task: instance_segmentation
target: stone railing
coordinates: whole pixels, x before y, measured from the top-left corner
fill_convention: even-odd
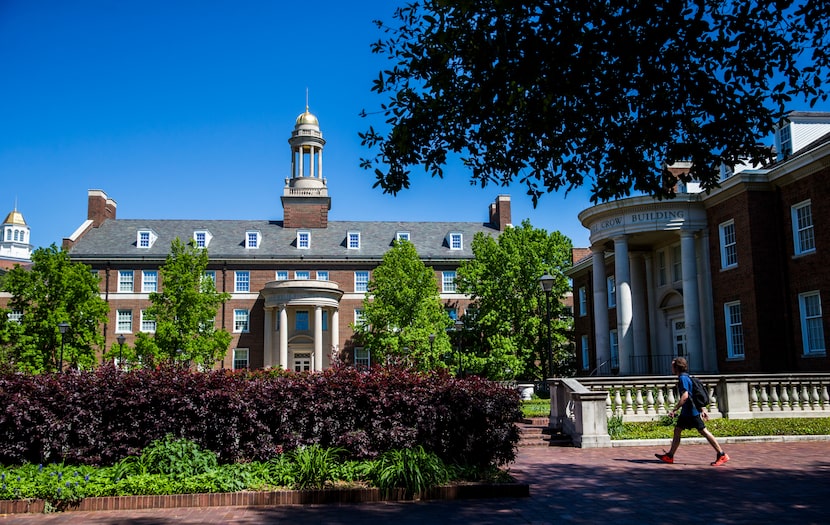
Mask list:
[[[586,377],[570,379],[553,378],[548,380],[551,391],[551,413],[550,426],[571,436],[576,446],[587,447],[611,446],[607,436],[607,421],[609,417],[620,416],[624,422],[646,421],[658,419],[666,414],[677,404],[676,376],[629,376],[625,377]],[[708,412],[712,418],[727,417],[733,419],[788,417],[830,417],[830,374],[777,374],[771,375],[752,374],[748,375],[701,375],[697,376],[709,390],[711,401]]]

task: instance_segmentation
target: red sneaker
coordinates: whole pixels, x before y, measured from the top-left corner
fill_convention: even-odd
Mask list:
[[[718,455],[715,461],[711,463],[711,466],[717,467],[722,465],[729,461],[729,456],[725,453],[721,455]]]
[[[668,454],[664,452],[663,454],[655,454],[656,457],[663,462],[670,464],[674,463],[673,462],[673,457]]]

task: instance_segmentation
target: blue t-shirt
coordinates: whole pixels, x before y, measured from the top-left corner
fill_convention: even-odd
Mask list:
[[[691,379],[687,373],[681,373],[678,378],[678,388],[679,396],[682,396],[684,392],[688,392],[688,398],[681,408],[680,415],[685,416],[692,416],[692,417],[700,415],[700,413],[692,400],[692,395],[693,385]]]

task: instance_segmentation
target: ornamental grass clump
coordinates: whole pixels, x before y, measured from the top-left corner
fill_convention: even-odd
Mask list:
[[[388,451],[380,456],[375,462],[369,475],[373,485],[388,493],[394,489],[404,489],[407,495],[413,495],[421,493],[428,489],[448,482],[451,478],[451,470],[436,454],[426,451],[421,445],[414,448]]]

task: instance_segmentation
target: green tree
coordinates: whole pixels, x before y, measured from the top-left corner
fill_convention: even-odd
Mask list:
[[[747,157],[758,163],[770,159],[770,149],[762,144],[795,96],[809,101],[826,100],[830,83],[830,3],[783,0],[658,0],[654,1],[516,0],[423,0],[395,10],[393,26],[376,21],[384,35],[373,46],[373,52],[386,55],[393,64],[375,79],[372,91],[389,96],[380,109],[383,129],[370,128],[359,136],[375,155],[360,162],[365,169],[375,169],[376,185],[393,194],[410,186],[410,168],[421,164],[431,176],[441,176],[448,156],[461,155],[474,183],[507,185],[516,179],[525,185],[535,204],[544,193],[591,184],[592,199],[602,201],[626,195],[633,189],[661,196],[673,196],[673,178],[665,166],[679,160],[692,162],[691,172],[682,180],[698,179],[706,189],[718,186],[720,164],[732,165]]]
[[[354,326],[356,342],[370,349],[374,362],[381,363],[391,361],[422,370],[434,369],[446,366],[442,358],[450,352],[450,343],[446,330],[452,323],[441,301],[434,271],[421,261],[413,244],[407,241],[395,241],[391,249],[385,253],[382,261],[373,271],[364,303],[364,322]],[[435,334],[434,341],[430,341],[430,334]]]
[[[475,258],[464,263],[458,270],[457,279],[458,291],[471,295],[473,302],[471,310],[476,313],[467,321],[475,328],[470,332],[478,334],[477,355],[465,355],[465,367],[493,379],[503,379],[515,377],[526,379],[540,378],[547,369],[547,348],[546,298],[538,279],[547,271],[553,278],[553,286],[550,294],[551,340],[558,354],[554,358],[556,363],[569,362],[568,321],[562,319],[564,307],[559,300],[570,288],[568,278],[563,274],[571,265],[572,242],[559,232],[548,233],[543,229],[533,228],[526,219],[519,227],[507,228],[497,239],[481,234],[476,235],[471,245]]]
[[[211,367],[226,354],[232,336],[224,329],[216,329],[215,320],[219,306],[230,298],[230,294],[217,292],[213,280],[206,277],[205,271],[209,260],[207,249],[198,248],[192,241],[186,245],[177,237],[171,244],[171,250],[160,270],[161,291],[150,294],[151,305],[144,313],[156,322],[156,331],[151,334],[141,332],[137,335],[134,349],[137,358],[147,366],[164,361],[171,362],[190,362],[206,367]],[[118,347],[114,346],[110,352],[118,352]]]
[[[4,348],[5,357],[13,369],[31,373],[61,370],[61,349],[65,366],[84,369],[94,367],[96,350],[104,343],[100,327],[107,319],[108,306],[99,293],[99,277],[85,264],[71,262],[67,252],[52,245],[47,248],[38,248],[31,254],[32,266],[28,269],[18,265],[7,273],[4,288],[11,296],[7,309],[0,311],[0,343]],[[59,323],[68,323],[68,331],[62,336],[59,329]],[[21,312],[23,317],[10,319],[9,312]]]

